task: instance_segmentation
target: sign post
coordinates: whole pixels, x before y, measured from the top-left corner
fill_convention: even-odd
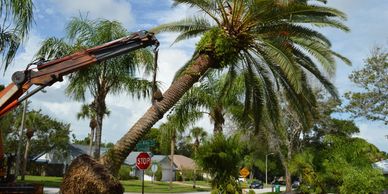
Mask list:
[[[250,173],[248,169],[244,167],[244,169],[243,167],[240,171],[240,175],[245,179]],[[243,181],[242,187],[243,189],[247,187],[248,186],[245,181],[244,183]]]
[[[136,161],[136,165],[138,169],[142,170],[142,194],[144,194],[144,170],[148,168],[149,167],[151,162],[151,158],[148,153],[144,152],[142,152],[137,156]]]

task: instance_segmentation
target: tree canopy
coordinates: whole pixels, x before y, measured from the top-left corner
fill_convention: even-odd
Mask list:
[[[360,87],[360,91],[355,91],[347,92],[344,96],[350,101],[346,106],[346,110],[353,114],[354,117],[363,117],[369,120],[379,121],[383,121],[386,126],[388,123],[388,56],[388,51],[383,48],[376,47],[371,54],[365,61],[364,67],[362,69],[354,71],[350,74],[349,78],[356,86]]]

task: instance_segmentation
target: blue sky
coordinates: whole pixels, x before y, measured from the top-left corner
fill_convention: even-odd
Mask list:
[[[23,69],[29,63],[39,47],[41,41],[50,36],[63,37],[65,24],[73,17],[77,17],[81,14],[91,19],[102,18],[121,21],[129,31],[136,31],[151,28],[159,24],[177,20],[197,12],[186,7],[171,8],[171,0],[85,0],[81,1],[57,0],[40,0],[35,2],[35,23],[27,40],[18,54],[14,63],[5,76],[0,78],[0,82],[4,84],[9,83],[12,72]],[[369,54],[374,45],[388,45],[388,1],[378,0],[328,0],[328,5],[343,11],[348,15],[348,19],[345,23],[351,28],[351,32],[347,33],[331,29],[322,29],[322,31],[332,42],[334,50],[351,59],[353,66],[348,66],[342,63],[338,63],[336,76],[332,79],[342,96],[344,92],[357,89],[348,79],[349,72],[362,68],[364,60]],[[31,99],[33,108],[40,109],[47,114],[64,121],[72,124],[72,133],[76,134],[77,138],[82,138],[88,135],[88,121],[78,121],[75,115],[79,111],[81,103],[72,101],[64,95],[65,82],[58,83],[47,89],[47,93],[34,95]],[[116,142],[144,112],[150,106],[147,100],[140,101],[124,96],[108,96],[107,102],[112,114],[104,121],[103,142]],[[169,47],[176,36],[173,34],[162,34],[157,36],[161,43],[158,79],[162,81],[162,90],[167,89],[176,70],[188,60],[192,53],[196,40],[189,40]],[[359,119],[355,121],[362,131],[357,136],[361,137],[376,145],[382,150],[388,152],[388,140],[383,136],[388,134],[388,127],[381,123]],[[210,129],[210,124],[204,118],[200,124]]]

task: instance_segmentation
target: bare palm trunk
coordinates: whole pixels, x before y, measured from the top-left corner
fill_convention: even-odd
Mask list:
[[[194,166],[193,177],[193,187],[195,190],[196,186],[196,167],[197,167],[195,162]],[[194,158],[196,158],[197,152],[199,145],[199,141],[197,137],[195,143]]]
[[[97,116],[97,124],[96,129],[95,131],[96,135],[94,150],[93,157],[98,160],[100,157],[101,138],[102,136],[102,120],[103,120],[102,116],[98,115]]]
[[[93,151],[93,143],[95,136],[95,129],[93,128],[91,128],[90,140],[89,145],[89,155],[93,156],[92,155]]]
[[[22,182],[25,178],[26,169],[28,160],[28,153],[30,148],[31,142],[30,144],[30,140],[31,139],[27,138],[26,146],[24,154],[23,166],[22,167],[21,178]]]
[[[223,113],[221,112],[223,111],[222,107],[215,107],[212,114],[213,114],[214,125],[213,134],[222,133],[223,131],[223,126],[224,122],[225,122]]]
[[[208,69],[215,65],[215,62],[211,54],[202,53],[192,61],[190,66],[184,71],[183,75],[173,82],[169,88],[163,95],[163,100],[160,101],[153,104],[147,111],[132,127],[115,145],[109,152],[100,159],[101,163],[107,167],[113,174],[117,174],[122,163],[133,149],[137,142],[143,135],[147,133],[152,126],[163,117],[163,116],[171,107],[177,103],[177,102]]]
[[[171,151],[170,155],[171,153],[170,158],[171,158],[170,165],[171,170],[170,173],[170,179],[169,190],[172,190],[172,186],[174,171],[173,166],[174,168],[174,159],[175,143],[175,135],[174,135],[171,140]]]

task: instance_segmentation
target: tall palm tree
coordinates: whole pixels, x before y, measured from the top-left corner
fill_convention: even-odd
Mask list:
[[[260,120],[260,110],[266,108],[269,112],[274,123],[279,117],[279,111],[274,88],[281,84],[290,93],[289,97],[295,101],[301,96],[308,85],[306,71],[310,73],[325,86],[332,94],[336,96],[335,88],[320,71],[313,59],[317,59],[322,64],[324,68],[331,73],[335,68],[335,56],[349,63],[348,60],[330,49],[331,45],[329,40],[323,35],[317,31],[308,27],[309,24],[315,26],[328,26],[347,31],[347,27],[342,24],[340,20],[345,19],[345,14],[335,9],[310,3],[306,0],[285,1],[281,0],[232,0],[228,1],[220,0],[174,0],[174,5],[187,4],[194,8],[198,9],[205,15],[184,19],[180,21],[162,25],[154,29],[155,32],[171,31],[180,33],[176,40],[178,41],[202,35],[192,59],[188,62],[163,96],[162,100],[152,105],[147,111],[100,161],[115,175],[128,154],[134,147],[136,143],[176,102],[210,69],[220,69],[227,67],[233,72],[238,69],[250,76],[250,90],[246,91],[248,98],[254,100],[246,103],[250,107],[254,107],[256,120]]]
[[[139,79],[135,77],[136,72],[140,67],[144,68],[146,72],[152,71],[152,55],[149,50],[143,49],[102,62],[98,65],[71,74],[69,78],[69,84],[66,90],[67,94],[76,100],[81,101],[85,101],[85,93],[89,92],[93,99],[92,108],[96,115],[96,135],[94,151],[94,157],[98,159],[100,156],[100,151],[102,131],[103,119],[107,112],[106,101],[107,94],[117,94],[125,92],[135,97],[139,98],[147,96],[151,88],[151,83],[146,80]],[[99,45],[128,35],[130,33],[119,23],[114,21],[102,20],[90,20],[83,18],[73,18],[66,26],[68,42],[62,39],[52,38],[47,39],[43,44],[37,55],[38,57],[49,58],[57,58],[74,51]]]
[[[194,142],[194,158],[196,158],[197,152],[201,141],[203,141],[207,136],[207,132],[201,127],[194,127],[190,129],[190,137],[195,139]],[[197,165],[194,166],[193,179],[193,188],[196,188],[196,173]]]
[[[167,122],[162,124],[159,129],[160,129],[161,133],[161,143],[167,145],[167,142],[170,142],[170,162],[171,160],[170,167],[170,171],[171,169],[170,176],[170,183],[169,187],[170,191],[172,188],[172,184],[174,172],[173,164],[175,151],[176,140],[179,133],[183,133],[185,129],[188,125],[191,122],[188,120],[184,120],[179,116],[181,115],[174,114],[167,116]]]
[[[33,19],[33,4],[32,0],[22,0],[16,1],[4,0],[0,0],[0,53],[2,53],[4,58],[3,60],[4,70],[5,71],[15,56],[16,52],[19,47],[21,42],[27,35],[30,29]]]

